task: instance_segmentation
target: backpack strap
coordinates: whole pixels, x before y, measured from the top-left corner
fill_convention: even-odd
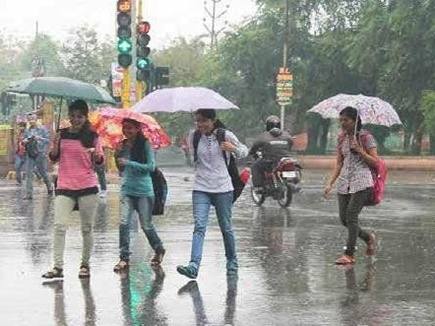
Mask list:
[[[366,147],[365,145],[367,138],[371,133],[369,131],[365,130],[361,130],[359,133],[360,140],[363,147],[366,151]],[[342,155],[342,150],[346,135],[345,131],[344,133],[343,131],[338,137],[338,150]]]
[[[216,130],[216,134],[217,138],[219,144],[226,141],[225,136],[225,129],[221,128],[217,128]],[[225,151],[222,151],[222,154],[225,162],[227,166],[227,168],[229,164],[227,155],[226,155]]]

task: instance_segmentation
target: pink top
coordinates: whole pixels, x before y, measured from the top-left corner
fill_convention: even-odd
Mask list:
[[[84,147],[78,139],[67,139],[63,138],[60,143],[60,153],[58,174],[57,189],[72,190],[79,190],[98,186],[96,174],[94,170],[94,164],[92,161],[90,149]],[[95,153],[103,153],[102,145],[98,136],[94,141]]]

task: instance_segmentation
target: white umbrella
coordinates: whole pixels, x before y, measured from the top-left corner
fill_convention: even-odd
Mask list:
[[[359,115],[361,119],[362,124],[384,125],[389,127],[398,124],[402,124],[402,123],[397,113],[394,109],[391,104],[377,97],[371,97],[360,94],[356,95],[346,94],[340,94],[326,99],[319,103],[306,112],[312,112],[320,114],[324,118],[338,118],[340,113],[344,108],[349,106],[357,109]]]
[[[233,109],[239,109],[236,105],[231,102],[218,93],[210,89],[203,87],[177,87],[173,88],[166,88],[157,90],[151,93],[131,107],[133,111],[145,113],[156,112],[178,112],[180,111],[193,112],[199,109],[214,109],[218,110]]]

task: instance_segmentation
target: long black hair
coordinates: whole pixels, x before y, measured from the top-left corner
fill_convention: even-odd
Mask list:
[[[89,108],[87,104],[84,100],[79,99],[72,102],[68,107],[68,111],[69,115],[72,111],[77,111],[82,115],[86,116],[86,121],[83,125],[78,134],[81,144],[86,148],[90,148],[94,147],[94,143],[98,135],[93,128],[90,123],[88,119]]]
[[[141,123],[133,119],[132,119],[127,118],[123,119],[122,123],[126,122],[131,124],[137,128],[139,129],[139,130],[138,134],[137,134],[133,145],[130,151],[130,159],[139,163],[146,163],[145,147],[145,143],[148,141],[143,132],[142,129]],[[123,142],[124,144],[127,140],[126,138]]]

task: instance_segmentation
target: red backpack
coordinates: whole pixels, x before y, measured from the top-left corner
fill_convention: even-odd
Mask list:
[[[373,183],[373,195],[370,201],[365,206],[373,206],[379,204],[383,198],[385,190],[385,187],[388,170],[387,166],[385,162],[382,158],[378,157],[377,160],[376,166],[369,166],[372,173]],[[366,141],[367,137],[370,133],[367,131],[360,131],[360,139],[363,146],[365,146]],[[341,153],[342,149],[343,143],[345,139],[345,133],[341,133],[339,137],[338,149]]]

